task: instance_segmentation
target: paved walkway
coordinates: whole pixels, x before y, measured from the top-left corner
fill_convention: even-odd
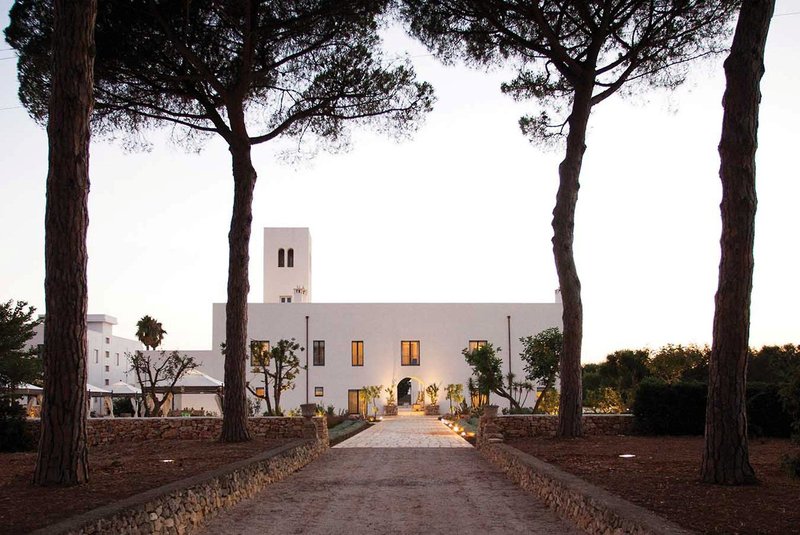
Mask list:
[[[432,533],[488,534],[527,533],[556,534],[577,534],[581,532],[559,518],[531,495],[517,487],[485,461],[477,451],[433,418],[391,418],[327,451],[320,459],[208,522],[203,532],[209,534],[329,534],[336,535]],[[365,446],[356,446],[358,437]],[[413,441],[418,443],[417,447],[408,446]],[[378,446],[393,443],[396,447]]]
[[[400,417],[388,418],[376,425],[333,447],[336,448],[379,448],[383,447],[404,448],[408,447],[427,448],[449,448],[462,447],[471,448],[472,446],[433,416],[429,417],[417,416],[419,417]]]

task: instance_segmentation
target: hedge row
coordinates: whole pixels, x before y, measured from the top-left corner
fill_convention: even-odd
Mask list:
[[[707,385],[703,383],[691,382],[668,384],[662,381],[649,378],[640,384],[636,393],[633,409],[636,420],[637,431],[644,434],[665,435],[700,435],[704,434]],[[749,432],[752,436],[789,437],[791,432],[791,418],[784,408],[779,391],[779,384],[752,383],[747,385],[747,411]]]

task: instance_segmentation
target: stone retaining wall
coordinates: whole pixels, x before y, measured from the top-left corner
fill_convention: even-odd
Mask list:
[[[58,524],[45,527],[33,533],[37,535],[84,535],[105,533],[124,534],[150,533],[157,534],[186,534],[194,532],[207,519],[214,516],[221,510],[252,496],[266,486],[283,478],[317,458],[327,449],[327,444],[320,440],[298,440],[255,457],[228,465],[219,469],[166,485],[69,519]]]
[[[494,438],[495,442],[517,438],[544,436],[555,436],[558,424],[558,416],[544,415],[504,415],[488,419],[484,417],[480,418],[478,433],[478,443],[480,444]],[[633,433],[634,419],[633,415],[621,414],[599,415],[583,415],[583,429],[585,435],[627,435]]]
[[[556,467],[507,445],[497,443],[483,445],[480,449],[481,454],[505,473],[515,483],[534,494],[562,517],[569,520],[588,533],[600,535],[615,535],[619,534],[634,535],[688,535],[692,533],[668,521],[641,507],[637,506]]]
[[[88,446],[108,445],[119,441],[134,442],[156,439],[211,439],[221,436],[222,419],[218,417],[169,417],[165,418],[108,418],[88,420]],[[254,417],[249,419],[249,431],[255,436],[273,438],[318,438],[327,444],[328,436],[326,417],[312,417],[312,425],[304,418],[294,417]],[[38,442],[40,431],[40,420],[28,420],[27,424],[34,440],[34,445]]]

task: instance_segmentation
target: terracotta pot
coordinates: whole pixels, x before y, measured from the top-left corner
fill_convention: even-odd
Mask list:
[[[498,413],[499,406],[495,405],[488,405],[484,406],[483,416],[490,418],[496,417]]]
[[[317,408],[316,404],[310,403],[308,404],[301,404],[300,409],[301,407],[301,413],[303,417],[308,418],[313,418],[316,414]]]

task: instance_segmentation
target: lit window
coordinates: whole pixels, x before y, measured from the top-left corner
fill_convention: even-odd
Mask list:
[[[469,343],[469,351],[472,352],[481,347],[487,345],[487,341],[485,340],[470,340]]]
[[[363,341],[352,341],[351,346],[351,362],[352,366],[363,366],[364,360],[364,345]]]
[[[285,262],[284,257],[285,259],[285,253],[283,248],[280,248],[278,252],[278,267],[284,267]]]
[[[406,366],[420,366],[420,341],[401,341],[401,365]]]
[[[323,397],[324,395],[324,387],[320,386],[316,386],[314,389],[314,393],[315,397]]]
[[[313,343],[313,366],[325,366],[325,340],[314,340]]]
[[[280,298],[280,302],[283,303],[291,303],[292,301],[292,297],[290,296],[281,296]]]
[[[287,254],[287,267],[291,268],[294,267],[294,252],[292,248],[289,248]]]
[[[256,387],[255,392],[257,397],[264,398],[265,396],[265,388],[263,387]]]
[[[269,341],[257,340],[253,340],[251,343],[251,361],[250,363],[252,367],[257,367],[262,366],[269,360],[270,345]]]

